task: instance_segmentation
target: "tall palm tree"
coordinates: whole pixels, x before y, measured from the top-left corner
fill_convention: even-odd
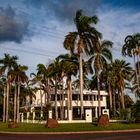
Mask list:
[[[138,88],[138,90],[140,90],[139,81],[140,83],[140,67],[139,62],[137,66],[136,68],[136,56],[137,58],[137,62],[138,62],[140,61],[139,58],[140,60],[140,33],[135,33],[137,34],[129,35],[125,38],[123,47],[122,48],[122,55],[125,56],[134,57],[134,64],[136,72],[136,76]],[[139,71],[137,71],[137,68],[138,68]]]
[[[140,61],[138,62],[136,63],[136,70],[133,71],[131,76],[130,79],[131,85],[129,86],[133,93],[134,92],[136,96],[136,97],[140,97],[140,87],[139,89],[140,85],[140,79],[137,79],[137,73],[138,75],[140,71],[139,71],[138,67],[138,63],[139,63],[140,66]],[[140,77],[139,76],[139,78],[140,78]]]
[[[69,110],[73,111],[72,110],[72,82],[71,78],[72,76],[76,76],[77,75],[78,67],[79,69],[78,63],[78,59],[76,53],[75,55],[65,54],[63,55],[58,56],[58,60],[59,58],[61,62],[62,62],[63,66],[62,68],[64,73],[63,77],[66,77],[67,89],[67,111],[68,109],[67,113],[67,117],[69,117]],[[65,86],[64,88],[66,88]]]
[[[4,92],[3,93],[3,121],[4,123],[6,118],[5,118],[6,104],[6,78],[7,77],[3,76],[1,77],[0,78],[0,91]]]
[[[40,90],[40,92],[42,95],[41,90],[43,90],[45,94],[45,103],[47,110],[47,116],[48,114],[48,113],[50,106],[50,81],[51,83],[50,71],[48,67],[43,64],[38,64],[37,67],[37,72],[36,79],[37,81],[35,82],[39,82]],[[46,117],[48,118],[48,116]]]
[[[93,61],[94,65],[95,73],[97,77],[98,96],[98,102],[99,114],[97,115],[101,116],[101,112],[100,97],[100,75],[102,71],[104,66],[108,64],[107,63],[111,62],[112,60],[112,55],[110,49],[111,48],[112,48],[113,43],[109,41],[106,40],[102,41],[97,42],[96,47],[94,50],[94,51],[90,59],[89,58],[89,62],[91,62],[91,65]]]
[[[6,90],[6,123],[8,121],[9,117],[8,113],[9,111],[8,112],[9,108],[9,96],[10,82],[11,76],[10,78],[9,71],[13,69],[15,64],[17,63],[18,57],[16,56],[11,56],[8,54],[4,54],[4,58],[2,59],[0,59],[0,66],[1,64],[0,69],[0,74],[2,75],[6,72],[7,79]]]
[[[75,19],[74,20],[77,30],[76,32],[70,32],[66,37],[64,41],[64,48],[68,50],[70,50],[71,53],[74,53],[76,51],[79,55],[79,65],[80,83],[80,93],[81,111],[81,119],[82,117],[84,112],[83,107],[83,77],[82,60],[84,51],[88,56],[95,46],[96,42],[97,42],[99,37],[101,37],[101,33],[98,32],[95,27],[92,27],[91,24],[97,24],[98,20],[97,16],[90,17],[88,16],[83,15],[82,10],[78,10],[76,13]]]
[[[29,67],[22,65],[24,66],[17,64],[14,66],[14,69],[9,71],[9,73],[11,77],[11,82],[14,81],[15,85],[14,102],[15,100],[14,105],[14,115],[17,115],[17,117],[14,116],[14,122],[15,120],[16,118],[16,122],[19,122],[19,116],[20,100],[20,88],[22,83],[24,83],[28,81],[28,76],[27,78],[26,72],[28,68]]]
[[[113,63],[112,65],[113,65],[117,78],[118,84],[118,95],[121,97],[122,109],[125,109],[124,98],[124,92],[125,84],[125,80],[129,80],[130,76],[132,72],[132,68],[130,67],[130,63],[127,63],[123,60],[116,59]]]
[[[102,79],[104,83],[108,93],[109,93],[109,101],[110,109],[110,113],[113,113],[114,116],[117,116],[115,115],[116,113],[116,91],[117,85],[116,87],[117,79],[117,73],[115,71],[114,67],[111,65],[114,63],[109,63],[111,64],[107,64],[104,68],[102,73],[101,74]]]
[[[32,72],[30,76],[33,77],[30,81],[30,85],[34,86],[35,87],[35,91],[38,91],[39,89],[40,93],[41,105],[40,115],[41,113],[40,117],[42,115],[43,109],[43,103],[42,98],[43,94],[45,93],[45,105],[46,107],[46,94],[45,91],[46,92],[46,90],[44,91],[45,90],[43,89],[47,89],[45,88],[43,83],[42,82],[46,81],[41,79],[43,78],[41,73],[40,72],[38,73],[37,71],[37,74],[33,73]],[[42,92],[43,90],[43,93]]]
[[[63,69],[63,64],[57,57],[51,64],[50,63],[48,67],[49,71],[49,77],[53,78],[54,80],[55,87],[54,85],[55,91],[55,119],[58,119],[58,113],[57,100],[58,86],[59,82],[61,81],[64,74],[62,67]]]

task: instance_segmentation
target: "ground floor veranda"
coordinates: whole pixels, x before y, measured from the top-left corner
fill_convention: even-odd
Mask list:
[[[41,112],[41,107],[33,107],[35,108],[31,108],[31,110],[26,112],[20,112],[20,121],[27,120],[25,121],[32,120],[39,120],[37,121],[42,120],[40,121],[45,120],[46,120],[48,116],[50,118],[55,118],[55,110],[53,107],[49,112],[45,110],[47,109],[43,107]],[[62,108],[58,107],[57,111],[58,113],[58,120],[79,120],[81,119],[80,117],[81,111],[80,107],[73,107],[71,111],[70,109],[70,113],[68,113],[67,109],[68,108],[64,107],[63,119],[62,118]],[[86,111],[89,110],[90,110],[90,115],[88,116],[91,116],[93,120],[93,118],[98,118],[98,107],[84,107],[84,111],[83,120],[87,119],[86,118]],[[107,109],[104,108],[106,107],[101,107],[102,113],[103,114],[107,113],[109,116],[109,113]],[[70,115],[69,117],[68,114]],[[108,112],[105,112],[106,111]]]

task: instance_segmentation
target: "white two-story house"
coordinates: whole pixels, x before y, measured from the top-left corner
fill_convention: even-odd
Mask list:
[[[86,109],[91,109],[92,111],[92,116],[97,118],[98,116],[98,91],[96,90],[84,90],[83,93],[83,101],[84,113]],[[80,118],[80,94],[79,90],[73,90],[72,93],[72,118],[75,119]],[[45,107],[46,102],[45,100],[46,96],[43,92],[38,90],[35,95],[37,97],[32,100],[32,104],[30,104],[31,110],[36,110],[37,108],[41,110],[41,106],[44,107]],[[107,99],[108,93],[104,91],[100,91],[101,99],[101,103],[100,101],[101,106],[101,110],[106,109],[107,109]],[[58,118],[59,120],[61,115],[62,99],[62,93],[59,89],[57,96],[57,104]],[[64,114],[64,119],[67,119],[68,104],[68,100],[67,93],[64,92],[63,95],[63,102]],[[52,114],[53,115],[55,111],[55,95],[54,91],[51,91],[51,95],[50,99]],[[27,105],[29,105],[27,102],[26,106]],[[28,99],[27,101],[28,102]]]

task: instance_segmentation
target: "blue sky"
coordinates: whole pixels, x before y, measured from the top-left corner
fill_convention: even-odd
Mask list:
[[[121,48],[123,44],[124,39],[127,35],[140,32],[140,0],[0,0],[0,58],[2,58],[4,53],[8,53],[12,55],[18,55],[20,63],[29,66],[29,72],[34,72],[38,63],[48,64],[51,61],[57,56],[68,52],[63,48],[63,43],[64,39],[68,32],[75,31],[75,26],[73,20],[76,10],[81,9],[83,10],[85,14],[91,15],[97,15],[99,19],[99,23],[96,27],[99,31],[103,33],[103,39],[107,39],[114,42],[114,47],[112,50],[114,58],[119,58],[126,59],[121,57]]]

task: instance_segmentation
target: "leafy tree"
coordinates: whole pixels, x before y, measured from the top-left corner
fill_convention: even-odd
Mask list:
[[[10,83],[11,77],[9,73],[10,70],[14,69],[15,64],[16,65],[18,58],[17,56],[11,56],[8,54],[4,54],[4,58],[2,59],[0,59],[0,75],[4,75],[5,72],[7,77],[6,88],[6,122],[7,122],[9,118],[8,114],[9,106],[9,95]]]
[[[15,86],[14,101],[14,121],[19,122],[19,116],[20,100],[20,90],[21,84],[27,82],[28,80],[28,78],[26,74],[26,70],[29,68],[26,66],[24,66],[17,64],[14,66],[14,69],[10,70],[9,73],[11,77],[10,82],[14,82]]]
[[[112,61],[112,55],[110,49],[111,48],[112,48],[113,43],[109,41],[98,41],[96,45],[96,49],[95,47],[92,55],[90,59],[89,58],[89,62],[91,62],[91,65],[93,63],[95,71],[95,73],[97,77],[97,81],[98,95],[98,102],[99,112],[99,116],[101,115],[101,111],[100,98],[100,75],[102,71],[104,66],[108,64],[107,63]]]
[[[125,84],[125,80],[129,80],[130,76],[132,72],[132,68],[130,67],[130,63],[127,63],[123,60],[116,59],[113,63],[112,65],[114,68],[116,75],[117,79],[118,93],[118,97],[121,97],[122,108],[123,110],[125,109],[124,98],[124,92]]]
[[[97,42],[99,37],[101,37],[101,33],[98,32],[95,27],[91,26],[92,23],[92,25],[97,24],[98,20],[97,16],[90,17],[88,16],[83,15],[82,10],[78,10],[76,13],[75,19],[74,20],[77,30],[76,32],[70,32],[66,37],[64,41],[64,49],[65,47],[68,51],[69,49],[71,53],[77,52],[79,55],[79,65],[80,83],[80,94],[81,112],[81,118],[82,120],[83,112],[83,76],[82,61],[84,51],[88,56],[93,50],[93,49],[96,45],[96,41]]]
[[[125,38],[123,47],[122,48],[122,55],[125,56],[134,57],[134,62],[135,70],[136,82],[135,80],[139,94],[140,92],[140,64],[138,63],[140,60],[139,61],[140,55],[140,33],[135,33],[137,34],[129,35]],[[136,63],[136,59],[137,57],[137,61]]]

